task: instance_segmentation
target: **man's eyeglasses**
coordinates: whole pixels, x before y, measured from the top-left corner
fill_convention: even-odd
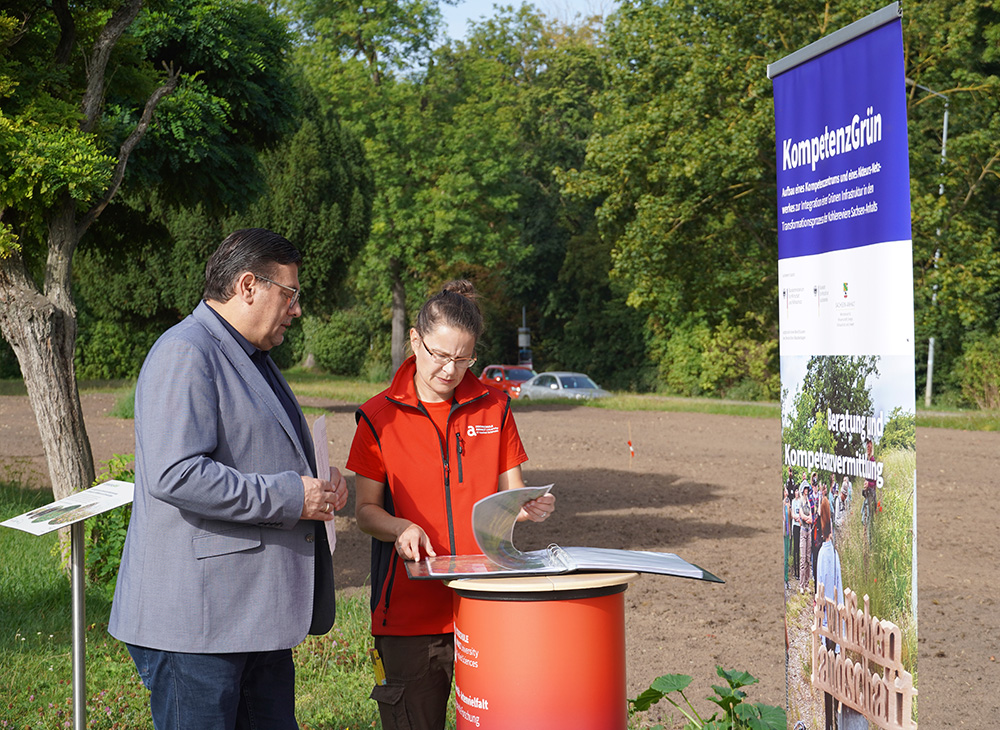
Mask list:
[[[449,362],[453,362],[459,369],[466,369],[472,366],[477,360],[477,356],[458,358],[453,357],[444,354],[435,352],[430,350],[421,337],[421,344],[432,360],[437,364],[441,366],[447,365]]]
[[[301,300],[301,289],[291,287],[281,284],[266,277],[254,274],[255,278],[272,284],[280,287],[291,293],[288,308],[290,309],[294,308],[295,304]]]

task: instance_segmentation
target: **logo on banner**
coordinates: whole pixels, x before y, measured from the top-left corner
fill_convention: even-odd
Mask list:
[[[848,282],[844,282],[843,285],[843,297],[846,299],[848,296]]]

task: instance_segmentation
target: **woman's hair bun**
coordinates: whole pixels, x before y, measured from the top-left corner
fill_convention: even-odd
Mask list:
[[[471,281],[464,279],[457,279],[445,283],[440,292],[428,299],[421,308],[417,316],[415,327],[422,337],[433,331],[440,325],[444,324],[471,333],[477,341],[484,331],[483,317],[478,303],[476,290]]]
[[[456,279],[445,283],[442,288],[442,293],[453,293],[461,295],[474,301],[479,297],[472,282],[466,279]]]

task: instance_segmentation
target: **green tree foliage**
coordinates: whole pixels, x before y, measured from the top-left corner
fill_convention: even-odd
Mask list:
[[[724,394],[729,397],[750,400],[769,400],[778,395],[780,377],[773,367],[776,358],[777,343],[770,339],[762,341],[758,338],[764,316],[760,314],[748,313],[742,321],[732,325],[726,318],[718,324],[707,342],[701,358],[700,382],[701,392],[711,394]]]
[[[650,389],[653,378],[653,368],[647,356],[642,330],[643,314],[625,304],[626,294],[618,283],[609,279],[610,246],[598,236],[594,226],[585,232],[568,238],[560,269],[554,284],[538,282],[548,289],[546,313],[537,337],[536,361],[544,362],[547,369],[563,369],[586,372],[605,388],[642,391]]]
[[[280,233],[303,248],[307,259],[299,276],[304,291],[308,292],[310,312],[330,312],[339,302],[338,290],[345,280],[348,267],[367,239],[371,222],[372,199],[374,195],[371,173],[358,140],[345,131],[333,108],[319,101],[309,89],[302,91],[302,105],[299,128],[278,147],[262,155],[267,193],[257,199],[245,213],[227,222],[231,228],[241,224],[265,227]]]
[[[515,14],[482,31],[474,43],[433,48],[438,20],[437,4],[417,2],[374,3],[363,8],[318,2],[308,16],[312,42],[302,50],[302,63],[311,82],[331,96],[345,123],[361,138],[374,171],[377,192],[371,238],[358,263],[356,280],[360,302],[390,302],[392,363],[400,362],[407,321],[407,301],[412,297],[421,300],[449,277],[514,270],[529,250],[519,233],[519,202],[525,193],[519,91],[533,74],[534,53],[541,37],[538,18],[527,12]],[[496,290],[503,285],[476,277],[484,290]]]
[[[587,19],[572,27],[548,20],[531,6],[499,7],[461,42],[442,42],[438,0],[377,0],[353,5],[327,0],[287,0],[271,5],[233,0],[152,0],[113,46],[107,83],[84,105],[90,48],[116,8],[136,7],[139,1],[43,5],[22,0],[0,16],[0,252],[16,257],[32,281],[45,281],[53,209],[89,230],[74,261],[80,308],[79,372],[96,376],[133,373],[153,336],[195,306],[207,253],[232,226],[265,225],[288,235],[303,251],[308,326],[293,329],[278,356],[287,364],[311,351],[339,372],[377,369],[400,358],[411,307],[452,276],[471,276],[481,291],[489,325],[479,353],[483,361],[512,360],[523,306],[532,330],[536,367],[585,370],[607,386],[745,398],[773,398],[776,386],[776,254],[773,108],[766,65],[882,6],[869,0],[820,5],[711,0],[694,6],[672,0],[623,0],[605,28]],[[949,96],[948,162],[941,164],[943,98],[909,85],[918,369],[924,366],[928,336],[936,337],[936,381],[954,394],[984,368],[968,365],[997,332],[1000,310],[998,215],[1000,7],[995,0],[928,0],[904,9],[906,73],[916,83]],[[147,128],[125,170],[119,154],[151,96],[171,78],[181,83],[157,100],[157,124]],[[297,41],[289,55],[303,81],[293,84],[283,70],[291,32]],[[72,322],[76,309],[59,304]]]
[[[627,0],[610,20],[606,34],[610,80],[599,100],[599,122],[589,142],[586,163],[562,174],[566,194],[599,202],[597,214],[602,236],[612,243],[612,275],[628,290],[628,303],[646,313],[647,343],[665,386],[685,392],[772,394],[775,367],[776,295],[775,162],[772,91],[765,65],[874,10],[870,3],[850,2],[817,7],[782,3],[767,5],[714,1],[692,5],[671,0]],[[696,351],[707,338],[723,342],[734,338],[751,346],[741,348],[750,362],[733,355],[702,357]],[[679,350],[689,353],[679,365],[664,359],[665,354]]]
[[[172,206],[202,204],[214,209],[241,208],[264,188],[256,153],[277,143],[295,125],[295,92],[287,73],[287,55],[291,39],[286,26],[270,14],[265,5],[234,0],[174,0],[153,6],[139,17],[134,28],[135,40],[152,66],[171,61],[188,74],[184,84],[160,107],[157,126],[150,130],[129,170],[129,178],[145,191],[153,189]],[[119,105],[109,97],[109,121],[123,122],[126,128],[132,123],[133,108]]]
[[[71,287],[73,260],[81,240],[121,192],[126,214],[104,223],[115,232],[103,240],[125,243],[126,248],[104,250],[109,258],[135,262],[132,233],[154,230],[143,207],[170,207],[174,196],[226,202],[228,193],[240,190],[239,175],[248,173],[246,150],[276,136],[284,121],[283,50],[289,42],[284,27],[269,16],[263,6],[231,1],[156,3],[145,11],[142,0],[77,4],[56,0],[50,4],[8,2],[0,16],[0,179],[5,181],[0,191],[0,328],[18,357],[45,448],[56,498],[91,484],[93,464],[77,392],[74,359],[77,331],[77,311]],[[143,299],[154,298],[155,289],[139,287],[102,296]],[[154,112],[163,111],[166,132],[151,132]],[[116,342],[108,345],[115,354],[124,350]]]
[[[511,304],[499,326],[506,361],[511,362],[516,354],[514,336],[522,306],[529,311],[533,328],[534,359],[537,366],[585,371],[610,388],[646,389],[652,368],[646,356],[642,327],[644,315],[625,305],[626,291],[609,277],[611,246],[597,235],[594,201],[565,198],[558,183],[557,171],[583,165],[587,140],[593,131],[594,101],[606,81],[606,56],[597,41],[598,29],[591,21],[572,28],[548,20],[529,8],[499,10],[495,18],[472,27],[465,53],[481,57],[499,72],[492,85],[495,94],[506,93],[519,121],[515,131],[518,141],[518,175],[510,181],[519,198],[513,224],[520,230],[521,264],[507,266],[500,272]]]
[[[770,86],[763,69],[776,52],[768,30],[779,22],[772,11],[757,9],[751,14],[746,3],[710,3],[693,6],[674,2],[624,2],[610,22],[606,37],[610,59],[610,81],[600,101],[600,122],[589,143],[586,165],[563,176],[567,194],[599,199],[598,218],[603,236],[613,241],[612,274],[622,280],[629,291],[629,303],[648,313],[652,351],[664,352],[667,345],[656,340],[677,336],[681,327],[713,329],[724,321],[741,321],[746,312],[766,313],[764,322],[752,334],[759,342],[773,335],[773,306],[776,248],[773,208],[774,184],[773,117]]]
[[[70,287],[72,259],[80,239],[120,188],[128,158],[148,128],[155,107],[176,88],[178,77],[171,68],[164,77],[149,76],[150,83],[138,104],[142,111],[138,121],[111,156],[101,123],[109,69],[118,64],[113,52],[141,9],[140,0],[108,7],[69,8],[66,2],[55,2],[51,8],[20,2],[0,13],[0,87],[3,91],[0,178],[14,182],[4,189],[0,213],[0,329],[17,356],[40,431],[56,499],[89,485],[93,478],[93,464],[76,386],[73,356],[77,330],[76,311]]]
[[[0,13],[0,163],[3,173],[0,177],[0,257],[7,259],[25,253],[21,238],[40,238],[45,236],[44,211],[56,207],[66,194],[82,205],[102,192],[111,182],[115,159],[107,154],[97,135],[80,128],[79,123],[66,128],[66,118],[80,121],[79,107],[59,97],[59,89],[48,65],[25,52],[28,45],[51,48],[59,38],[59,28],[54,17],[38,18],[25,7],[23,16],[13,7]]]
[[[345,358],[331,371],[355,376],[361,367],[345,367],[346,362],[355,362],[345,354],[352,349],[354,330],[341,328],[345,322],[338,309],[351,299],[344,289],[351,265],[366,243],[371,227],[374,192],[372,174],[359,141],[340,122],[332,107],[318,99],[311,89],[301,91],[300,127],[277,147],[262,156],[266,190],[247,211],[225,221],[225,229],[259,226],[276,231],[295,243],[303,253],[304,263],[300,272],[305,317],[317,320],[307,328],[294,328],[288,344],[275,352],[279,365],[288,366],[323,348],[328,352],[337,349],[337,339],[344,336]],[[315,333],[318,338],[314,341],[308,333]]]
[[[144,140],[120,195],[111,205],[111,214],[101,219],[82,245],[77,259],[75,288],[80,300],[83,327],[75,354],[81,377],[134,377],[155,337],[189,311],[200,299],[205,258],[225,234],[215,218],[234,206],[242,207],[265,187],[256,155],[261,146],[274,144],[291,125],[294,97],[286,76],[284,54],[290,40],[285,29],[262,6],[232,2],[191,2],[153,8],[139,17],[131,30],[136,45],[153,65],[168,57],[190,74],[179,90],[160,106],[157,125]],[[120,96],[111,94],[108,101],[109,124],[128,128],[134,112]]]
[[[342,288],[352,262],[366,240],[370,225],[373,194],[370,173],[359,143],[340,124],[334,112],[306,88],[301,88],[291,102],[297,124],[276,145],[260,154],[261,192],[255,199],[253,189],[243,192],[251,201],[245,211],[226,214],[226,210],[208,205],[165,207],[162,194],[154,195],[152,205],[136,211],[128,201],[119,206],[114,226],[98,227],[100,246],[84,247],[77,265],[77,289],[83,304],[81,317],[96,325],[83,331],[77,357],[82,377],[135,376],[151,343],[168,326],[191,311],[202,296],[205,259],[229,231],[244,227],[265,227],[285,235],[302,251],[305,263],[300,274],[306,315],[326,319],[342,303]],[[281,366],[290,366],[305,357],[310,347],[302,329],[295,326],[274,356]],[[110,255],[109,251],[131,252],[127,255]]]
[[[965,0],[939,0],[905,5],[903,32],[907,55],[907,74],[915,83],[946,96],[949,116],[946,162],[941,161],[945,99],[915,86],[908,87],[908,102],[917,348],[918,388],[922,391],[929,336],[935,337],[935,391],[959,389],[964,370],[959,360],[966,342],[996,333],[1000,314],[1000,280],[994,275],[1000,265],[1000,229],[996,203],[1000,194],[1000,3]]]
[[[308,76],[329,93],[349,126],[362,138],[375,171],[378,193],[372,237],[357,266],[358,304],[392,301],[393,341],[405,330],[405,304],[409,297],[423,298],[449,277],[466,274],[477,281],[491,325],[479,353],[486,360],[513,360],[522,306],[528,308],[535,328],[536,353],[549,365],[597,369],[600,378],[644,363],[641,328],[621,320],[636,317],[622,305],[624,294],[618,292],[615,306],[607,277],[608,252],[597,250],[598,260],[580,260],[593,252],[593,204],[564,200],[553,174],[556,167],[581,164],[592,123],[594,94],[603,82],[603,61],[593,27],[567,28],[551,22],[529,7],[498,9],[495,17],[474,25],[466,41],[433,48],[431,35],[417,53],[413,29],[433,30],[435,9],[421,3],[401,3],[388,10],[376,2],[363,23],[356,9],[318,12],[310,14],[311,44],[302,53]],[[584,336],[595,329],[608,333],[609,345],[598,355]],[[397,51],[406,44],[418,60],[404,68]],[[569,245],[579,249],[570,262],[566,256]],[[335,53],[340,61],[335,65],[327,62]]]
[[[199,300],[204,284],[204,266],[208,256],[224,235],[216,218],[208,214],[205,207],[175,208],[164,206],[155,194],[147,206],[139,195],[134,198],[126,196],[111,207],[114,219],[95,223],[92,240],[82,246],[75,260],[75,288],[80,304],[81,331],[76,352],[77,370],[82,378],[135,377],[150,346],[162,332],[192,310]]]

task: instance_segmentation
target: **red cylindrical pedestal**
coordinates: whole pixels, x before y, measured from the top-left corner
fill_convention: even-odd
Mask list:
[[[517,730],[532,728],[587,730],[625,730],[626,722],[624,592],[636,573],[618,573],[496,579],[475,579],[452,581],[448,585],[455,590],[456,700],[458,729]]]

